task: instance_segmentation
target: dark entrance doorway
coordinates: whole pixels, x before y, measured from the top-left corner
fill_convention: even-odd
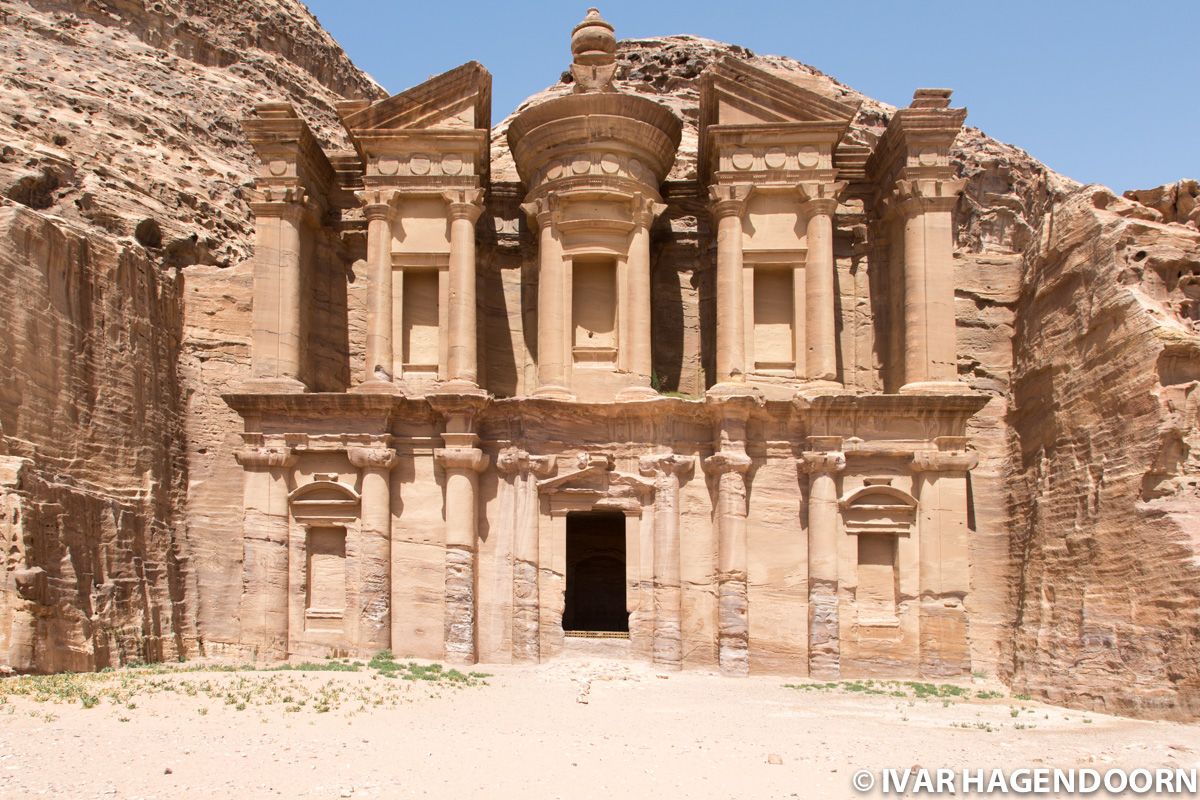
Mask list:
[[[566,592],[563,625],[563,631],[628,632],[629,615],[626,604],[626,551],[624,515],[618,512],[571,512],[567,518],[566,549]]]

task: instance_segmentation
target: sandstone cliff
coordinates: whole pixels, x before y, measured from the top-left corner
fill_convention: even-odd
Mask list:
[[[327,146],[340,144],[331,104],[337,98],[381,95],[297,2],[78,0],[70,2],[2,2],[0,161],[0,282],[15,299],[0,314],[8,339],[0,343],[0,364],[13,379],[0,388],[0,484],[4,569],[0,590],[0,662],[33,669],[88,668],[125,660],[217,653],[239,635],[241,476],[232,459],[240,422],[219,397],[244,376],[248,360],[252,220],[245,199],[253,167],[238,121],[256,101],[284,98],[293,102]],[[968,183],[958,216],[957,302],[960,375],[991,399],[970,430],[981,461],[972,476],[972,657],[976,669],[998,674],[1020,689],[1076,705],[1157,716],[1195,715],[1197,486],[1195,381],[1200,379],[1196,182],[1129,193],[1127,200],[1054,174],[1022,151],[967,128],[957,142],[956,163]],[[713,372],[700,332],[713,324],[714,308],[700,303],[714,266],[704,194],[696,184],[698,75],[723,55],[747,59],[835,97],[863,102],[846,146],[867,152],[894,110],[800,63],[690,36],[622,42],[617,75],[625,90],[656,97],[685,119],[682,146],[665,188],[675,210],[655,228],[655,367],[664,389],[700,394]],[[520,192],[502,121],[493,135],[494,219],[480,223],[484,359],[505,365],[486,377],[496,394],[519,392],[533,369],[522,328],[528,298],[506,296],[494,276],[525,261],[515,226]],[[855,285],[867,280],[854,256],[854,214],[844,218],[837,255],[843,347],[873,353],[868,308],[856,308]],[[352,343],[362,326],[360,264],[349,290]],[[878,392],[878,371],[864,370],[846,383]],[[571,90],[565,79],[530,101]],[[361,354],[352,347],[352,373],[361,374]]]
[[[196,374],[209,348],[185,333],[183,266],[240,264],[251,250],[253,223],[245,200],[253,163],[238,121],[255,101],[287,95],[330,143],[338,131],[331,104],[338,96],[379,96],[380,89],[355,67],[301,4],[293,2],[234,3],[200,0],[39,2],[0,2],[0,276],[7,302],[0,311],[0,508],[0,664],[35,670],[88,669],[132,661],[197,655],[197,611],[204,603],[193,565],[206,558],[203,532],[187,524],[183,511],[189,489],[189,459],[205,449],[206,416],[192,409],[221,390]],[[235,291],[237,301],[248,310],[248,285]]]

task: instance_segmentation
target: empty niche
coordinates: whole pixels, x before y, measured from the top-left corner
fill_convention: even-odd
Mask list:
[[[755,269],[753,279],[754,358],[756,369],[793,369],[795,365],[794,338],[793,276],[791,269]]]
[[[870,534],[859,534],[858,539],[858,589],[856,597],[860,620],[868,624],[872,622],[887,622],[896,619],[896,539],[893,535]]]
[[[429,372],[437,370],[439,359],[439,275],[436,269],[405,269],[403,273],[403,361],[405,370]]]
[[[308,579],[307,616],[314,619],[340,619],[344,613],[346,596],[346,574],[345,553],[346,533],[344,527],[313,527],[308,530],[307,543],[307,575]]]
[[[617,292],[616,265],[612,258],[575,259],[572,270],[572,316],[574,327],[573,353],[576,361],[611,364],[615,361],[616,349]]]
[[[897,625],[897,602],[899,578],[898,557],[900,537],[909,537],[915,524],[917,501],[910,494],[884,483],[887,479],[867,478],[864,486],[848,494],[841,502],[845,531],[857,538],[857,584],[856,601],[859,623],[866,625]]]

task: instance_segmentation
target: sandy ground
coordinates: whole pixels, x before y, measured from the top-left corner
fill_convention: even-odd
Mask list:
[[[0,798],[475,798],[771,798],[862,797],[849,784],[854,769],[894,767],[1196,767],[1200,761],[1200,726],[1136,721],[989,695],[998,686],[975,684],[966,698],[916,698],[904,687],[886,687],[907,696],[875,695],[839,688],[796,689],[780,678],[729,679],[701,671],[667,674],[630,662],[558,662],[537,667],[486,666],[486,683],[467,685],[382,678],[374,672],[199,672],[91,677],[98,700],[88,709],[77,699],[37,698],[0,689]]]

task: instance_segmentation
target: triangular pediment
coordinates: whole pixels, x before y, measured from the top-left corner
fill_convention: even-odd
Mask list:
[[[344,104],[340,106],[343,126],[349,131],[375,130],[411,131],[436,129],[491,130],[491,75],[480,63],[472,61],[432,78],[417,86],[370,105]]]
[[[848,126],[858,110],[859,102],[841,102],[740,60],[727,57],[706,71],[702,77],[700,90],[701,126],[726,125],[781,124],[803,122],[836,123]]]

